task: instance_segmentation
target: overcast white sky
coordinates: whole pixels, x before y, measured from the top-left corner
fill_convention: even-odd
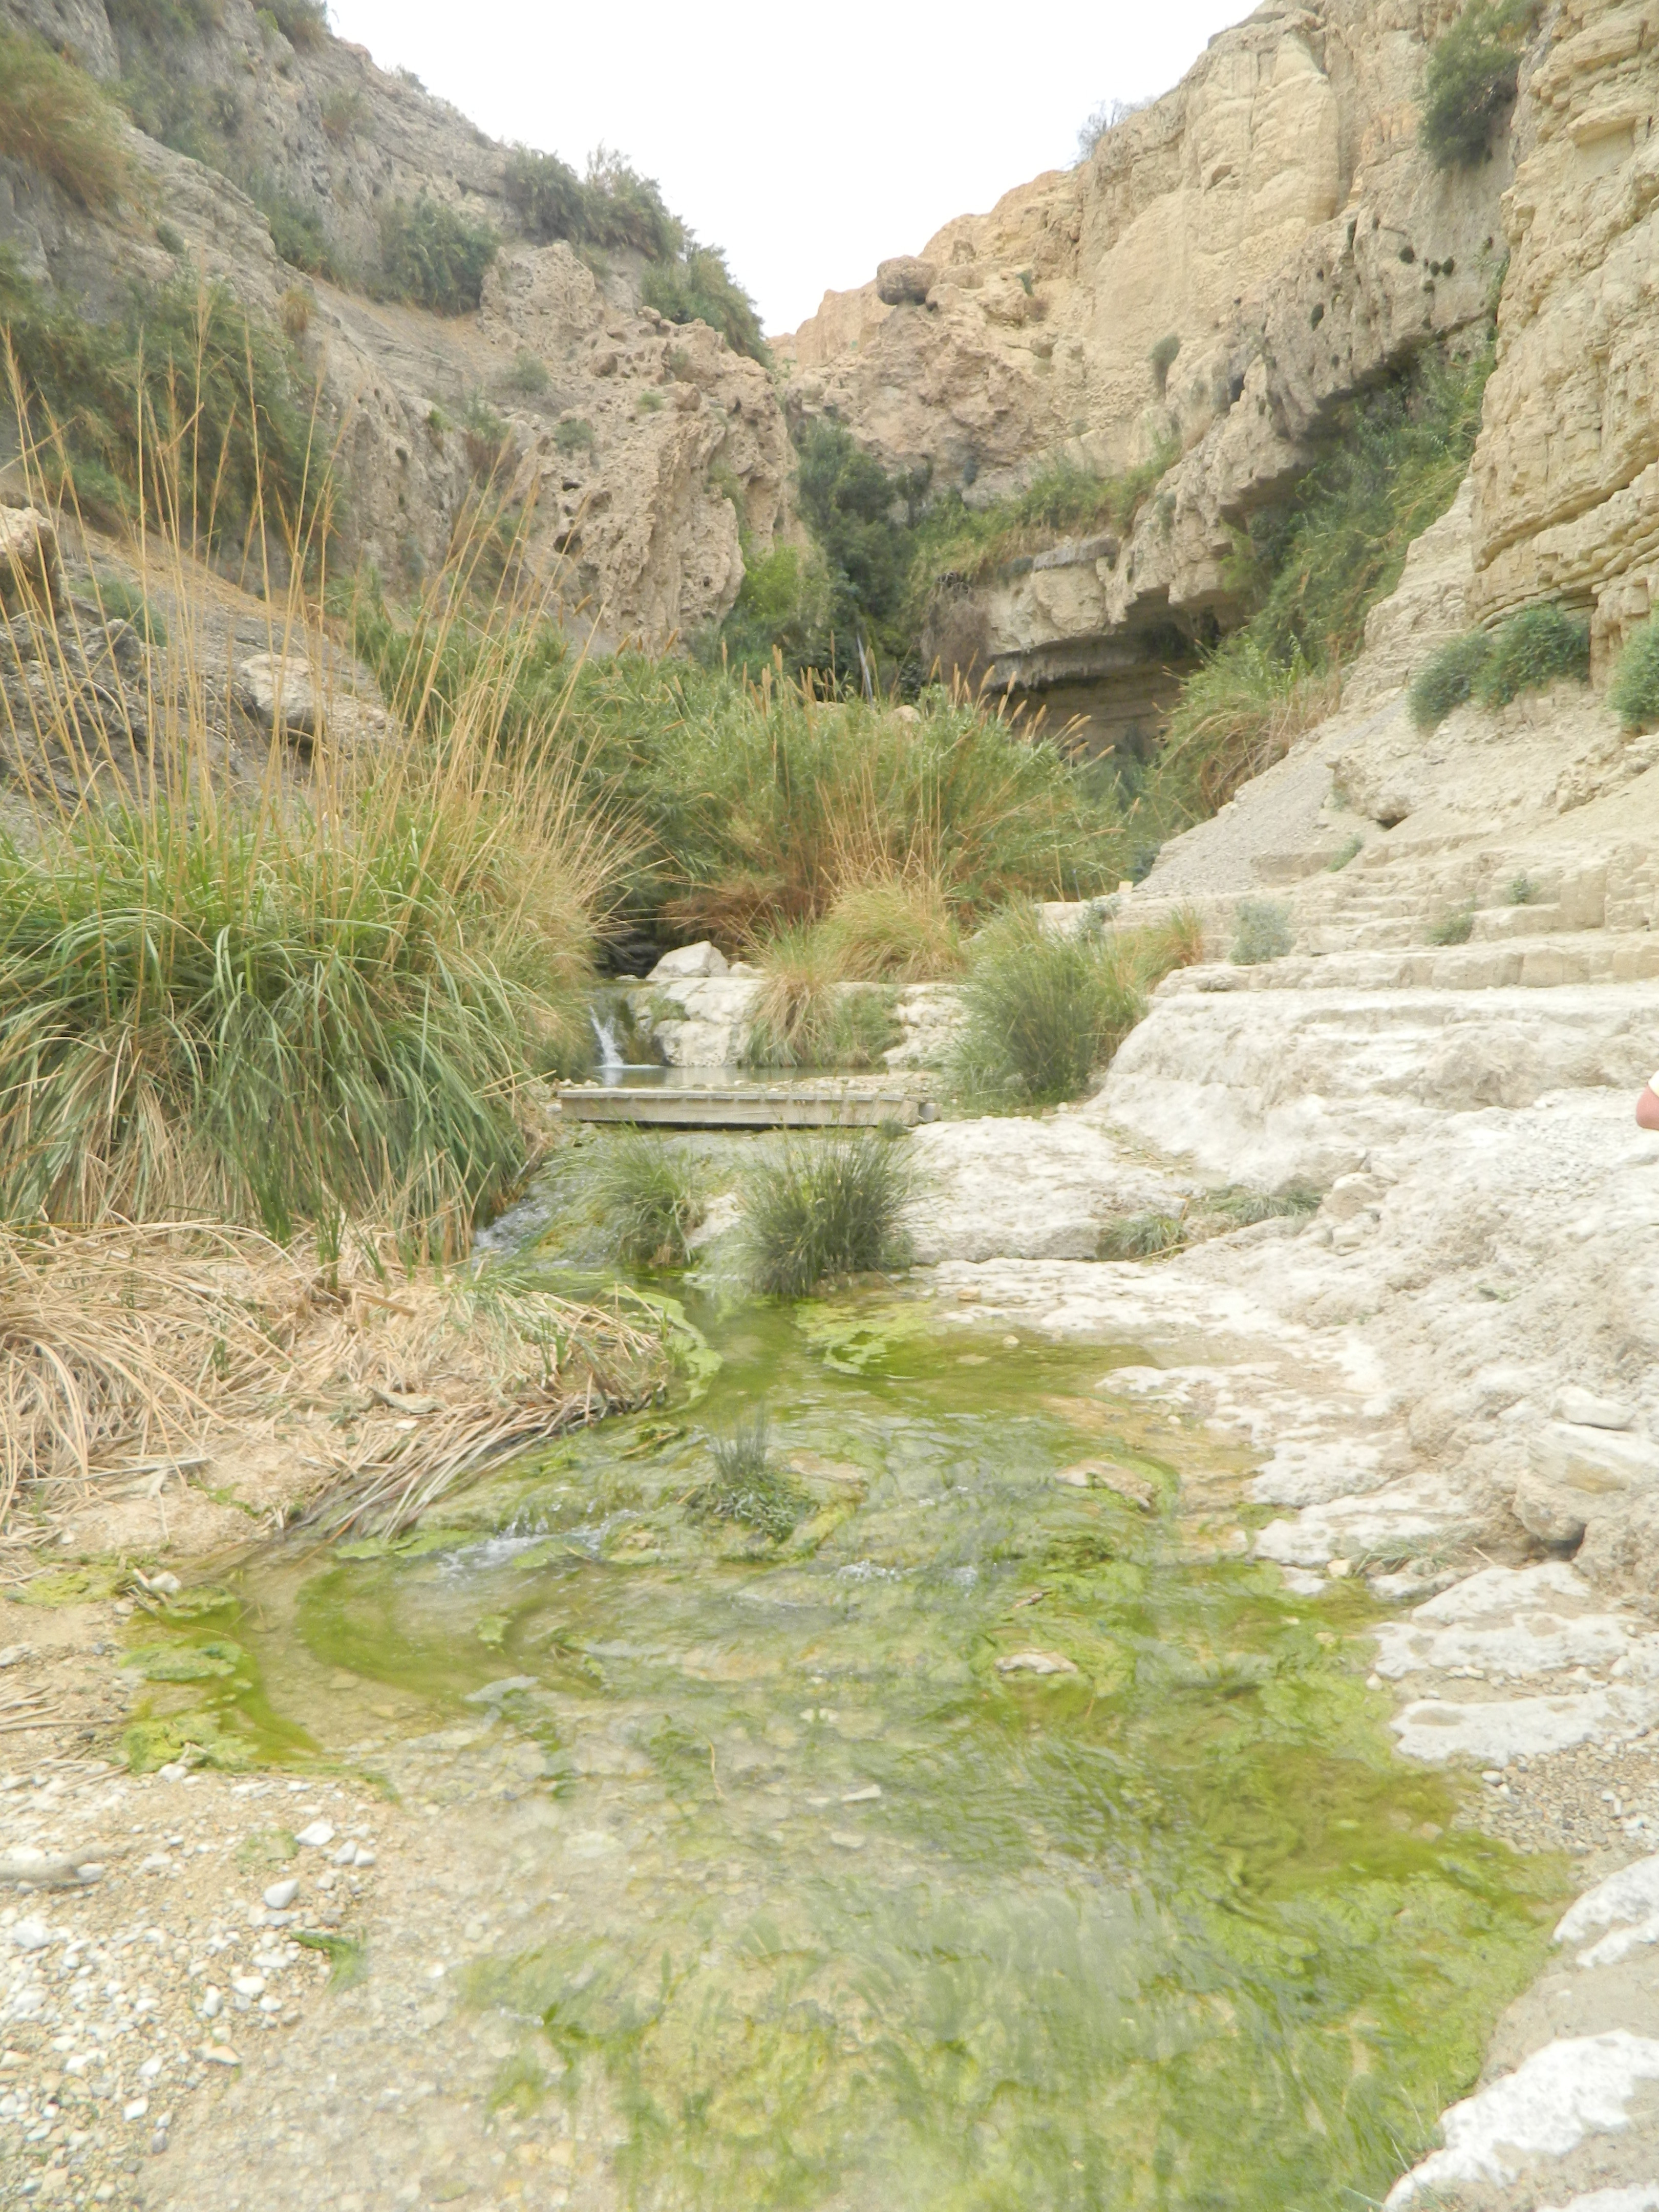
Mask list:
[[[580,168],[591,148],[603,141],[659,181],[668,203],[707,241],[725,246],[734,273],[757,299],[768,331],[790,330],[815,310],[823,289],[860,285],[887,254],[916,251],[946,219],[988,208],[1007,188],[1074,158],[1078,127],[1102,100],[1140,99],[1170,88],[1215,32],[1248,14],[1253,0],[1037,0],[1029,6],[980,1],[844,0],[808,8],[793,0],[650,0],[571,6],[514,0],[332,0],[339,34],[368,46],[382,67],[407,66],[493,136],[557,152]]]

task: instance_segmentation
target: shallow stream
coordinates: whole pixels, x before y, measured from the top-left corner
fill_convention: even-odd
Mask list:
[[[267,1553],[179,1634],[228,1670],[169,1692],[232,1739],[362,1765],[371,1741],[419,1741],[457,1800],[544,1801],[535,1847],[503,1865],[514,1929],[467,1969],[466,2001],[512,2021],[520,2041],[501,2096],[581,2100],[610,2137],[610,2203],[724,2212],[1146,2212],[1319,2211],[1376,2201],[1476,2073],[1487,2031],[1540,1956],[1555,1871],[1458,1826],[1454,1786],[1391,1758],[1385,1697],[1366,1691],[1368,1598],[1349,1585],[1302,1601],[1236,1553],[1241,1468],[1208,1439],[1114,1390],[1113,1371],[1148,1354],[938,1326],[890,1290],[812,1309],[689,1306],[719,1362],[698,1403],[605,1425],[467,1494],[405,1547]],[[763,1399],[775,1462],[811,1498],[810,1515],[781,1543],[698,1510],[713,1434],[730,1431]]]

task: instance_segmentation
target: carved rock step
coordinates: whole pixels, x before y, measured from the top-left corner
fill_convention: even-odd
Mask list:
[[[1528,988],[1639,982],[1659,978],[1659,933],[1581,931],[1503,943],[1435,947],[1421,945],[1394,951],[1340,951],[1322,956],[1297,954],[1251,967],[1217,964],[1178,970],[1160,986],[1160,993],[1316,989],[1364,992],[1423,988],[1460,992],[1521,987]]]

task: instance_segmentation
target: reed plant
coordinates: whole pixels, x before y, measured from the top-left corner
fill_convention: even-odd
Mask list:
[[[589,1188],[617,1255],[623,1262],[643,1266],[683,1267],[690,1257],[689,1239],[707,1213],[708,1177],[704,1166],[685,1146],[630,1128],[605,1139],[595,1150],[588,1170]]]
[[[1100,927],[1065,936],[1045,927],[1039,908],[1012,906],[986,927],[975,941],[963,994],[967,1017],[950,1070],[960,1095],[987,1111],[1021,1111],[1079,1096],[1145,1013],[1147,994],[1170,969],[1203,957],[1203,933],[1194,916],[1180,913],[1159,933],[1114,932]]]
[[[5,688],[0,729],[22,782],[21,827],[0,842],[0,1215],[68,1221],[210,1217],[258,1224],[284,1243],[301,1223],[346,1217],[384,1223],[424,1249],[458,1250],[524,1169],[534,1078],[586,1056],[585,993],[594,915],[623,855],[614,826],[588,804],[550,729],[541,744],[505,754],[495,740],[521,629],[503,612],[457,688],[441,733],[368,721],[335,678],[333,656],[302,584],[311,548],[289,538],[281,548],[287,586],[269,580],[270,645],[299,688],[314,695],[314,737],[240,749],[228,742],[213,590],[172,525],[141,531],[132,556],[143,600],[165,609],[170,644],[138,681],[93,713],[75,671],[95,646],[76,611],[37,605],[25,651],[39,681],[25,694]],[[155,434],[161,512],[176,524],[185,508],[179,452]],[[263,515],[255,447],[254,514]]]
[[[913,1179],[902,1148],[880,1134],[870,1133],[788,1140],[751,1168],[744,1185],[744,1240],[752,1285],[762,1294],[791,1299],[807,1297],[824,1281],[897,1264],[902,1255],[902,1216],[913,1194]]]

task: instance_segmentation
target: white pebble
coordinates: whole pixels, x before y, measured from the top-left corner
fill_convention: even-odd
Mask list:
[[[216,1986],[209,1985],[204,1992],[200,2009],[203,2017],[210,2020],[217,2017],[222,2008],[222,1995]]]
[[[143,2063],[138,2070],[140,2078],[147,2082],[153,2082],[160,2073],[163,2061],[160,2057],[154,2057]]]
[[[333,1840],[335,1830],[331,1823],[325,1819],[319,1819],[298,1832],[296,1840],[300,1844],[312,1848],[323,1848]]]
[[[142,2119],[147,2115],[149,2109],[148,2097],[140,2097],[125,2105],[124,2108],[124,2119],[131,2122]]]
[[[290,1905],[298,1893],[300,1885],[297,1879],[290,1877],[273,1884],[263,1893],[263,1903],[270,1911],[283,1911]]]
[[[375,1863],[375,1852],[359,1844],[354,1863],[356,1869],[362,1869],[373,1867]]]
[[[33,1953],[48,1948],[52,1942],[51,1931],[43,1922],[33,1919],[22,1919],[15,1923],[10,1930],[10,1940],[17,1948],[27,1953]]]
[[[356,1861],[358,1855],[358,1846],[354,1841],[347,1840],[333,1855],[332,1864],[342,1867],[350,1866]]]
[[[248,1975],[234,1978],[232,1984],[233,1990],[238,1996],[252,2000],[261,1996],[264,1992],[266,1985],[264,1977],[257,1975]]]

